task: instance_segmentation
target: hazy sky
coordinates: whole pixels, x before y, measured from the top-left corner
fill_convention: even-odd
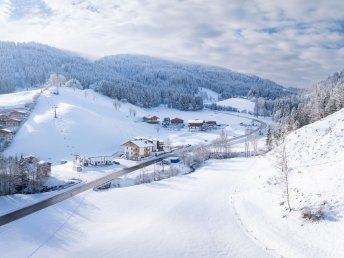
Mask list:
[[[344,69],[344,1],[338,0],[235,0],[90,0],[0,0],[0,40],[19,41],[34,41],[77,52],[93,58],[111,54],[128,53],[136,53],[217,65],[241,72],[259,75],[287,86],[308,87],[311,83],[325,78],[332,73]]]

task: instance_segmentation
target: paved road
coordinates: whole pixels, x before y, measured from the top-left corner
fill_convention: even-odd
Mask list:
[[[172,153],[168,153],[147,161],[145,161],[137,165],[114,172],[108,175],[90,182],[86,183],[57,194],[49,198],[39,202],[11,212],[4,215],[0,216],[0,226],[7,224],[21,218],[38,211],[48,207],[65,200],[85,191],[98,187],[107,183],[126,174],[130,173],[136,170],[146,167],[162,160],[168,157],[173,156],[173,151]],[[254,130],[250,134],[246,134],[233,138],[229,139],[228,142],[232,142],[246,137],[249,135],[257,133],[258,131],[263,130],[267,127],[266,123],[257,119],[250,118],[243,116],[239,115],[235,115],[226,113],[228,115],[241,117],[246,119],[250,119],[260,123],[260,127]],[[193,146],[185,148],[183,149],[187,150],[191,150]],[[180,151],[180,149],[177,150]]]

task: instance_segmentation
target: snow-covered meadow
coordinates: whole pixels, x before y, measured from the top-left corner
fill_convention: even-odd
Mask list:
[[[245,111],[253,113],[254,111],[254,107],[255,103],[247,99],[241,98],[230,98],[228,99],[227,99],[216,102],[217,105],[223,106],[227,107],[228,106],[236,108],[241,112],[241,111]]]
[[[114,108],[112,100],[91,90],[75,90],[68,88],[60,88],[60,95],[51,94],[48,90],[42,93],[35,108],[29,118],[19,131],[10,147],[5,151],[5,155],[23,155],[33,154],[40,158],[55,162],[63,159],[72,160],[75,154],[86,155],[110,155],[122,149],[120,145],[136,136],[154,137],[164,140],[172,145],[200,144],[211,141],[218,137],[220,130],[215,130],[204,132],[191,132],[187,129],[176,130],[160,127],[142,122],[142,117],[150,114],[159,116],[161,120],[165,117],[179,117],[185,121],[193,119],[216,120],[218,124],[226,124],[225,131],[229,137],[243,134],[245,128],[239,125],[242,121],[250,124],[250,120],[218,112],[205,110],[196,112],[188,112],[162,107],[150,109],[143,109],[124,102],[118,111]],[[129,109],[136,109],[136,117],[130,116]],[[54,118],[54,109],[56,105],[57,118]]]

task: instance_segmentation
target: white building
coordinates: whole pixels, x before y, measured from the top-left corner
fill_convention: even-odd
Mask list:
[[[153,143],[146,139],[135,139],[122,144],[122,146],[124,149],[125,158],[135,160],[139,160],[142,158],[150,156],[153,151],[154,151],[156,147]]]

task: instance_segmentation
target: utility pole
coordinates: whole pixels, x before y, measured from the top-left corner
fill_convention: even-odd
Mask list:
[[[57,118],[57,110],[58,106],[56,105],[53,106],[54,110],[54,118]]]

